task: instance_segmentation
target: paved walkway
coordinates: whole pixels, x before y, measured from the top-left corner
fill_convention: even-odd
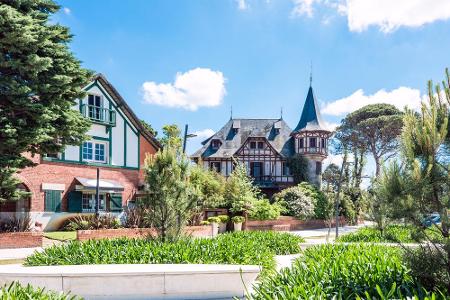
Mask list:
[[[295,231],[291,231],[291,233],[298,235],[306,239],[325,239],[328,233],[328,228],[322,228],[320,229],[303,230]],[[339,235],[345,234],[349,233],[354,232],[363,227],[372,225],[372,222],[363,222],[365,223],[353,226],[345,226],[339,227]],[[332,227],[330,233],[330,238],[334,239],[335,237],[335,227]]]
[[[42,248],[19,248],[15,249],[0,249],[0,261],[3,260],[12,260],[23,259],[30,255],[36,251],[42,251]]]

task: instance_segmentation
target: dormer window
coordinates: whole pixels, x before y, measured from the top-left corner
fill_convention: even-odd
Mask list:
[[[237,134],[238,133],[241,126],[240,121],[241,120],[233,120],[232,127],[232,131],[233,129],[234,134]]]
[[[251,141],[250,144],[250,149],[256,149],[257,145],[256,141]]]
[[[257,145],[258,149],[264,149],[264,142],[257,142]]]
[[[102,118],[102,109],[101,111],[102,105],[102,97],[98,95],[89,94],[88,97],[88,106],[89,118],[97,120],[101,120]]]
[[[220,148],[221,144],[220,140],[216,139],[214,139],[213,141],[212,139],[211,145],[212,149],[215,149],[216,150]]]

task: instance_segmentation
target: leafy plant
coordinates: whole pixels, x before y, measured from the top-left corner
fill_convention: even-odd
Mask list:
[[[343,235],[338,238],[338,242],[364,242],[381,243],[385,242],[390,243],[394,242],[403,243],[415,243],[424,241],[428,240],[426,236],[419,231],[413,226],[393,225],[388,225],[383,232],[374,227],[368,227],[360,228],[355,232]],[[439,241],[441,239],[438,230],[428,229],[426,233],[428,237],[435,241]]]
[[[30,266],[49,265],[107,264],[146,264],[151,263],[170,264],[174,263],[209,264],[252,264],[262,266],[267,274],[275,269],[274,255],[299,253],[300,249],[299,243],[305,241],[300,237],[286,233],[270,232],[236,232],[223,234],[211,239],[193,239],[183,238],[175,241],[147,240],[140,239],[90,240],[85,242],[73,241],[66,244],[45,248],[42,252],[36,252],[26,259],[25,264]]]
[[[4,220],[0,220],[0,232],[26,232],[31,230],[31,222],[32,222],[31,218],[29,214],[23,214],[25,215],[18,216],[14,215]]]
[[[315,206],[314,200],[308,190],[299,185],[292,187],[288,188],[274,195],[275,201],[284,204],[289,214],[296,217],[300,219],[306,219],[310,218],[314,216],[314,212]]]
[[[66,220],[62,227],[64,231],[89,230],[104,229],[116,229],[121,227],[120,222],[117,217],[109,215],[103,215],[99,216],[91,215],[77,215]]]
[[[200,225],[205,226],[212,224],[208,221],[202,221],[201,220]]]
[[[242,216],[233,216],[231,219],[233,223],[243,223],[245,220],[246,219]]]
[[[123,212],[122,222],[125,228],[147,228],[151,227],[151,222],[148,221],[146,217],[148,214],[148,210],[143,207],[139,205],[135,205],[134,207],[125,206]]]
[[[251,209],[249,211],[249,217],[250,219],[259,220],[273,220],[278,219],[280,215],[284,208],[278,203],[276,202],[272,204],[266,199],[262,199],[258,200],[255,200],[252,205]]]
[[[221,223],[221,219],[218,217],[210,217],[206,220],[210,223],[220,224]]]
[[[309,168],[308,161],[305,156],[304,156],[300,154],[297,154],[287,159],[287,162],[289,169],[292,174],[295,183],[298,183],[308,181],[308,176]]]
[[[217,216],[220,220],[220,223],[227,223],[229,220],[229,216],[227,215],[219,215]]]
[[[413,296],[417,294],[421,300],[424,293],[414,280],[407,267],[403,264],[400,249],[392,247],[365,244],[339,245],[327,244],[309,248],[304,251],[302,256],[295,261],[293,267],[283,269],[274,276],[268,277],[255,287],[253,294],[246,298],[251,299],[281,299],[285,300],[304,299],[377,299],[381,295],[396,295]]]
[[[233,213],[246,213],[250,209],[253,202],[258,198],[259,192],[258,188],[254,186],[251,178],[247,175],[247,171],[245,165],[240,162],[235,161],[236,164],[233,171],[228,179],[226,183],[225,190],[225,199],[230,210]]]
[[[44,300],[70,300],[83,299],[78,297],[63,293],[58,293],[46,290],[42,288],[35,288],[30,285],[24,286],[17,282],[14,282],[10,284],[0,287],[0,299],[5,300],[23,299]]]

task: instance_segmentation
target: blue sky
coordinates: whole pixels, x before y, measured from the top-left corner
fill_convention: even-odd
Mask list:
[[[323,117],[332,127],[347,113],[369,103],[388,102],[401,107],[405,105],[417,107],[429,79],[442,80],[445,67],[450,66],[450,0],[395,0],[200,0],[192,1],[142,0],[74,1],[57,1],[63,8],[52,20],[69,27],[74,36],[71,48],[85,67],[104,74],[118,90],[138,115],[150,123],[159,131],[164,124],[175,123],[182,127],[188,122],[191,131],[210,133],[219,129],[229,119],[231,105],[235,117],[279,117],[282,106],[285,120],[294,128],[299,118],[308,87],[311,60],[313,65],[313,86],[322,108]],[[189,140],[188,151],[192,152],[198,147],[201,138]]]

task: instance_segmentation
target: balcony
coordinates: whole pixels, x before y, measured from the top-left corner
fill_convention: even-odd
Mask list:
[[[91,120],[92,122],[113,127],[116,126],[116,112],[112,110],[106,108],[102,108],[97,106],[89,105],[85,105],[85,104],[81,106],[81,111],[83,116]]]
[[[254,181],[255,184],[261,187],[269,187],[285,183],[292,183],[293,181],[293,177],[284,175],[280,176],[270,175],[265,175],[263,176],[251,176]]]

